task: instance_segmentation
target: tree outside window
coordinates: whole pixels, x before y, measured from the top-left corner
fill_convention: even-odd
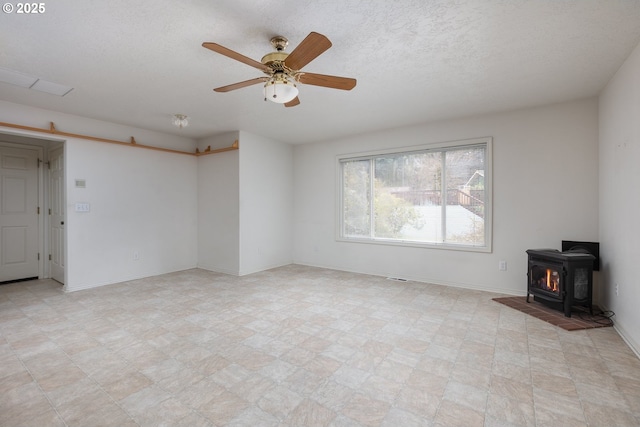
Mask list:
[[[446,146],[438,148],[363,157],[340,159],[342,184],[341,205],[341,237],[347,239],[483,247],[487,246],[486,217],[489,195],[485,188],[487,161],[487,142],[479,144]]]

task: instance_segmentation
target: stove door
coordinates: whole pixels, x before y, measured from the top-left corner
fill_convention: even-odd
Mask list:
[[[532,294],[537,295],[541,295],[562,301],[563,295],[564,276],[562,263],[559,264],[547,263],[534,260],[529,260],[528,285],[528,291]]]

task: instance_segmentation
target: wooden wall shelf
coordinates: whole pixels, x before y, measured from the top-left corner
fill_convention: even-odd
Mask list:
[[[138,144],[133,136],[131,138],[129,142],[125,142],[106,138],[91,136],[87,135],[64,132],[57,130],[54,123],[50,121],[50,128],[46,129],[21,125],[4,122],[0,122],[0,127],[6,127],[36,132],[56,135],[108,143],[146,149],[185,155],[197,156],[214,154],[239,149],[238,139],[229,147],[217,149],[212,149],[210,145],[204,151],[200,152],[198,148],[193,152],[184,151],[146,145]]]

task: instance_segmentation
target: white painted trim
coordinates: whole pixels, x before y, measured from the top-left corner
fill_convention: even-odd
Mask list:
[[[37,132],[22,130],[18,130],[0,126],[0,138],[4,135],[14,136],[29,139],[23,142],[9,142],[1,141],[3,145],[21,148],[26,147],[39,150],[39,157],[43,162],[41,166],[38,170],[38,190],[39,204],[41,208],[41,214],[39,217],[39,250],[41,255],[39,263],[39,277],[42,279],[47,279],[51,277],[49,260],[50,250],[49,243],[50,232],[47,212],[50,206],[49,183],[49,177],[45,170],[45,162],[49,162],[49,151],[61,144],[63,147],[63,152],[66,152],[66,140],[59,137],[50,137]],[[65,242],[64,246],[65,250],[65,260],[68,260],[67,256],[66,229],[65,230]],[[65,268],[65,284],[66,282],[67,268]],[[66,179],[66,162],[65,164],[65,181]]]
[[[625,342],[630,348],[636,356],[640,359],[640,345],[634,341],[631,337],[631,335],[626,332],[626,329],[621,326],[618,322],[614,322],[614,328]]]
[[[241,270],[238,275],[239,276],[244,276],[261,272],[269,270],[276,268],[282,267],[293,264],[292,262],[287,262],[283,263],[278,263],[269,265],[262,267],[262,265],[259,269]]]
[[[84,284],[70,288],[65,284],[62,290],[67,293],[107,286],[121,284],[135,281],[158,276],[168,275],[179,272],[183,271],[192,270],[199,267],[186,267],[184,268],[179,268],[175,270],[171,271],[156,271],[149,274],[145,274],[142,276],[136,276],[116,278],[114,281],[105,281],[97,282],[89,284]]]
[[[239,272],[237,271],[232,270],[224,268],[222,268],[214,266],[208,266],[198,265],[196,268],[208,271],[224,274],[235,276],[240,276]]]
[[[623,326],[619,321],[615,320],[614,321],[613,327],[623,340],[629,347],[636,356],[640,359],[640,344],[635,341],[632,337],[632,335],[627,332],[628,329]],[[604,311],[611,311],[604,307],[603,308]]]

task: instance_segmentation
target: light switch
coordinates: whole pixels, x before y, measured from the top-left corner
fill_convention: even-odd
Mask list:
[[[83,213],[90,212],[90,204],[88,203],[76,203],[75,206],[75,212],[81,212]]]

